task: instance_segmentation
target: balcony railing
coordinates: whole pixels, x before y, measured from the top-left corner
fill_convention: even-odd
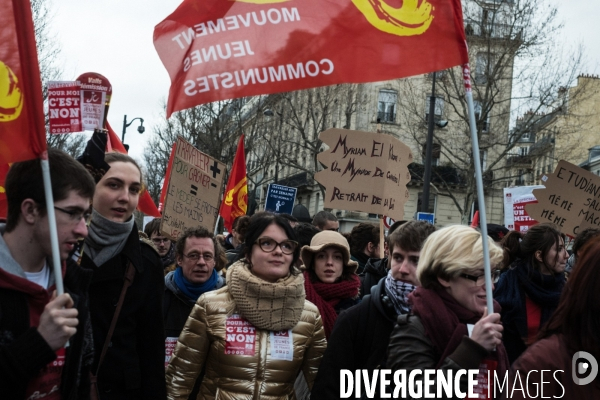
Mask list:
[[[471,19],[467,19],[465,22],[465,33],[469,36],[490,37],[488,38],[508,39],[517,40],[521,38],[522,30],[512,25],[478,21]]]

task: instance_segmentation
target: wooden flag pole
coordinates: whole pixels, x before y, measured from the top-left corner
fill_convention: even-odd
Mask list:
[[[470,68],[468,64],[463,64],[463,77],[465,86],[472,143],[473,158],[474,162],[478,204],[479,210],[480,225],[482,240],[484,267],[485,282],[486,288],[486,297],[488,312],[490,314],[494,312],[493,303],[491,273],[491,269],[489,255],[489,249],[487,225],[486,209],[484,199],[484,192],[482,176],[482,167],[480,159],[479,148],[476,125],[474,110],[474,105],[470,80]]]
[[[379,222],[380,239],[379,243],[380,251],[380,258],[384,258],[384,250],[385,252],[384,245],[384,220],[385,216],[384,215],[380,215]]]

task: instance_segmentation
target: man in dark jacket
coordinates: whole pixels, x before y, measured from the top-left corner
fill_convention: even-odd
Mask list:
[[[165,367],[167,366],[173,353],[178,338],[184,326],[193,307],[200,296],[207,292],[221,288],[225,285],[225,278],[216,271],[223,269],[227,260],[224,250],[211,232],[203,227],[187,229],[175,244],[176,251],[177,269],[165,276],[165,289],[163,301],[163,312],[165,327]],[[192,400],[196,398],[203,375],[202,373],[197,380],[191,393],[188,398]]]
[[[311,395],[312,400],[340,398],[340,370],[368,370],[370,375],[373,370],[385,368],[386,352],[390,336],[399,314],[407,314],[410,310],[407,297],[418,284],[416,276],[416,268],[420,254],[420,250],[425,240],[436,228],[425,221],[411,221],[398,228],[389,238],[391,266],[388,275],[380,280],[378,284],[372,287],[370,293],[357,305],[340,314],[328,341],[328,346],[320,365]],[[379,398],[379,384],[374,398]],[[360,392],[366,397],[364,384]]]
[[[54,293],[57,281],[51,261],[52,252],[41,165],[38,159],[14,164],[9,171],[5,185],[8,204],[7,224],[0,225],[0,324],[0,397],[10,399],[42,398],[47,399],[85,399],[90,395],[88,372],[93,358],[93,347],[87,297],[91,274],[77,266],[66,268],[64,263],[78,240],[88,235],[86,224],[95,187],[92,176],[80,164],[65,153],[57,150],[48,150],[59,249],[65,293],[58,296]]]
[[[360,275],[363,271],[369,258],[374,258],[378,259],[381,257],[379,245],[380,241],[380,227],[369,223],[361,223],[353,227],[350,233],[349,238],[351,257],[352,260],[358,262],[359,265],[356,273]]]

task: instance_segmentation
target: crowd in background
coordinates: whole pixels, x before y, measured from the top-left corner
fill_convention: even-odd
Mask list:
[[[471,368],[516,378],[533,370],[561,370],[558,380],[533,374],[523,385],[530,390],[545,384],[544,395],[589,398],[600,397],[600,378],[587,385],[574,384],[574,353],[584,351],[600,360],[600,229],[585,229],[576,237],[569,257],[564,235],[553,224],[534,224],[525,234],[492,226],[490,237],[483,238],[478,229],[459,225],[437,228],[424,221],[398,221],[383,236],[378,225],[362,222],[343,234],[336,216],[327,211],[318,212],[311,221],[268,212],[238,217],[227,236],[214,235],[210,226],[189,228],[173,242],[161,232],[161,219],[150,221],[141,233],[132,216],[143,188],[143,172],[128,155],[94,151],[104,147],[100,136],[94,135],[78,162],[58,151],[49,151],[62,271],[66,290],[61,296],[52,295],[56,289],[39,163],[31,161],[13,165],[6,182],[9,213],[0,238],[0,386],[8,398],[87,399],[251,399],[340,399],[340,370],[441,370],[447,372]],[[488,242],[494,310],[487,310],[483,249],[483,239]],[[525,389],[511,394],[511,398],[530,398]],[[481,379],[476,390],[483,394],[487,383]],[[459,381],[463,391],[468,385],[466,376]],[[376,387],[375,398],[383,397],[382,387]]]

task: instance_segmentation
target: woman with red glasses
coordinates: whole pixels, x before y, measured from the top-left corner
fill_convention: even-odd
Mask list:
[[[294,382],[301,371],[311,389],[326,345],[321,318],[317,308],[305,299],[303,277],[294,266],[300,251],[291,227],[285,219],[273,213],[260,213],[252,216],[246,235],[243,251],[244,258],[227,269],[227,286],[201,296],[192,311],[180,336],[167,371],[167,385],[168,399],[187,399],[197,377],[204,372],[198,398],[252,398],[287,399],[294,398]]]

